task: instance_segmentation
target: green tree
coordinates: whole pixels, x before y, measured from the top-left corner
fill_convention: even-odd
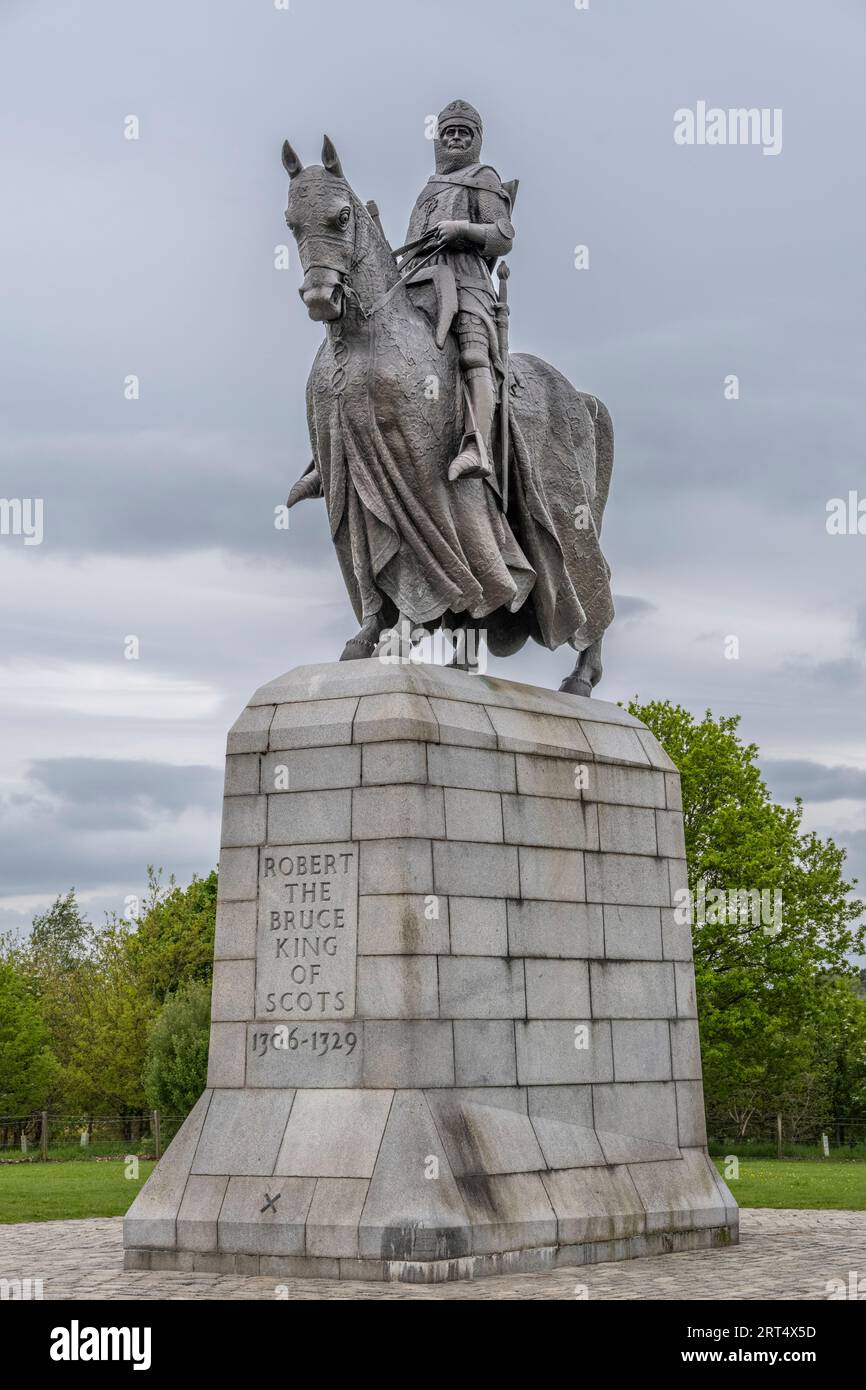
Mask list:
[[[206,1084],[210,1021],[211,990],[208,983],[198,980],[191,980],[165,1002],[151,1030],[144,1072],[144,1083],[149,1105],[173,1115],[185,1115],[199,1098]]]
[[[50,1048],[50,1034],[29,980],[16,967],[11,959],[0,959],[0,1115],[22,1115],[45,1107],[56,1079],[57,1063]]]
[[[209,983],[211,978],[216,911],[217,875],[214,869],[204,878],[194,877],[188,887],[182,889],[172,877],[165,888],[161,883],[161,870],[157,872],[148,866],[148,896],[134,934],[129,937],[128,946],[131,966],[139,988],[160,1005],[186,983],[194,980]]]
[[[827,1027],[842,1015],[830,1008],[826,980],[855,977],[848,953],[864,951],[863,903],[851,896],[854,884],[844,878],[845,851],[832,841],[802,830],[802,802],[788,809],[773,802],[759,771],[757,747],[740,740],[738,717],[705,715],[701,721],[668,700],[642,703],[634,699],[628,710],[647,724],[678,767],[681,776],[689,885],[696,902],[701,884],[707,891],[778,890],[782,900],[778,926],[738,919],[711,909],[692,928],[707,1102],[724,1107],[743,1125],[752,1111],[781,1108],[809,1077],[823,1076],[826,1084]],[[848,1065],[864,1075],[864,1059],[851,1056]]]

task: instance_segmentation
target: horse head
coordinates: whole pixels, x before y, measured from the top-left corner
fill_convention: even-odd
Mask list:
[[[362,220],[370,221],[369,215],[346,180],[334,145],[326,134],[322,150],[322,164],[305,168],[287,140],[282,146],[282,163],[290,178],[286,223],[296,240],[304,277],[299,293],[311,318],[316,321],[332,322],[342,316],[351,273],[359,259],[359,242]]]

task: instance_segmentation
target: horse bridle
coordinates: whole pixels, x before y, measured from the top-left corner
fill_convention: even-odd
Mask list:
[[[420,260],[416,261],[411,256],[409,268],[390,289],[368,308],[364,306],[348,277],[362,262],[364,257],[357,257],[358,223],[357,212],[361,205],[355,194],[347,186],[347,191],[353,204],[353,210],[356,214],[352,250],[348,265],[336,265],[320,259],[305,268],[305,277],[311,270],[322,269],[333,271],[340,277],[339,284],[345,296],[355,303],[364,319],[368,320],[381,310],[401,287],[420,269],[438,255],[441,249],[437,247]],[[426,235],[392,253],[395,256],[420,248],[428,240]],[[342,240],[324,233],[317,235],[316,241],[343,246]],[[303,265],[303,247],[308,237],[298,241],[299,256]],[[303,299],[303,286],[298,291]],[[285,217],[288,223],[288,211]]]

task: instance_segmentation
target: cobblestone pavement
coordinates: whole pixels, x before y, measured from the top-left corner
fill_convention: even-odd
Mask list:
[[[826,1300],[828,1280],[838,1279],[848,1283],[851,1270],[866,1276],[866,1211],[799,1211],[758,1209],[741,1211],[741,1244],[727,1249],[672,1254],[547,1273],[497,1277],[431,1287],[308,1279],[285,1281],[289,1299],[558,1300],[585,1296],[607,1300]],[[241,1277],[200,1273],[122,1272],[122,1224],[120,1218],[0,1225],[0,1277],[43,1278],[45,1299],[276,1299],[277,1281],[269,1277]]]

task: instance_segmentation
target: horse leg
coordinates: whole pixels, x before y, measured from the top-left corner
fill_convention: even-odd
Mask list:
[[[373,657],[382,633],[387,626],[387,622],[381,609],[379,612],[366,619],[356,635],[348,640],[341,655],[340,660],[367,659]]]
[[[602,639],[600,638],[578,655],[573,671],[563,681],[559,688],[563,692],[589,697],[593,688],[601,678],[603,670],[601,656]]]

